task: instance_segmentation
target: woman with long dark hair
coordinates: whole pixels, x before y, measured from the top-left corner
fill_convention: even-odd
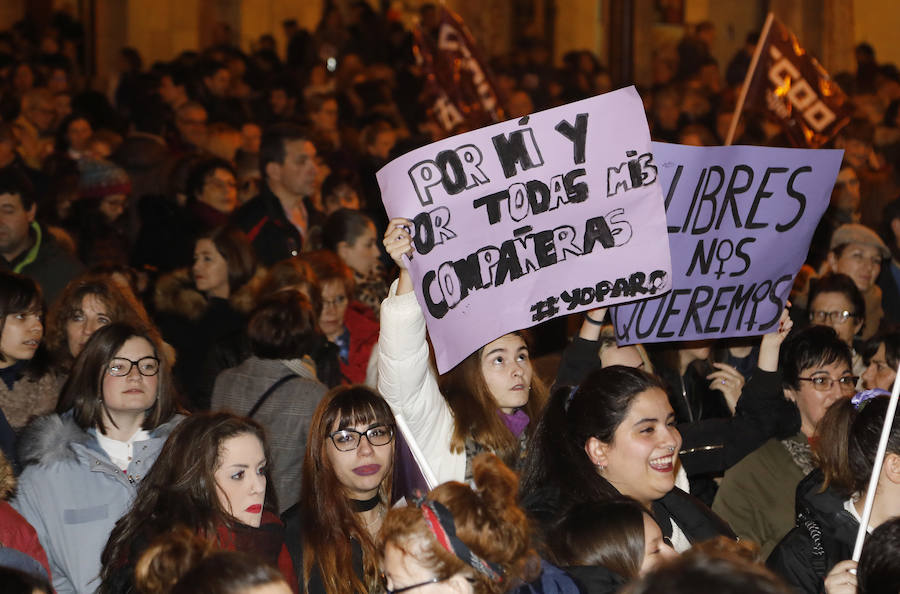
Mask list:
[[[381,330],[378,349],[378,387],[396,414],[404,416],[438,483],[450,480],[464,481],[472,478],[471,459],[483,450],[495,453],[513,469],[518,466],[547,396],[546,389],[532,368],[528,346],[521,332],[509,333],[483,346],[438,380],[430,364],[430,350],[426,340],[424,315],[413,292],[413,285],[402,256],[413,250],[407,229],[413,224],[408,219],[392,219],[384,240],[386,249],[400,268],[400,276],[381,307]]]
[[[375,542],[385,514],[390,505],[394,451],[395,420],[387,403],[374,391],[363,386],[337,387],[323,397],[312,419],[303,468],[303,479],[300,503],[284,514],[288,545],[300,582],[300,589],[309,594],[362,594],[378,590],[380,582],[379,560]]]
[[[135,591],[134,580],[135,564],[143,552],[156,538],[178,526],[183,526],[224,549],[250,553],[281,569],[287,580],[294,581],[293,567],[284,544],[284,530],[266,497],[269,457],[263,428],[256,422],[227,413],[208,413],[189,416],[171,434],[127,513],[117,522],[102,553],[101,592],[121,594]]]
[[[153,328],[116,323],[96,331],[76,360],[57,407],[59,413],[39,418],[25,430],[19,450],[20,460],[25,465],[13,505],[35,528],[50,561],[54,587],[57,592],[95,591],[100,570],[100,554],[117,519],[126,512],[141,482],[152,466],[168,435],[180,420],[170,366],[157,332]]]
[[[534,518],[545,528],[553,524],[566,506],[588,501],[603,501],[628,496],[653,513],[663,532],[678,552],[684,551],[693,543],[721,535],[735,537],[728,526],[699,501],[675,486],[675,475],[682,438],[675,426],[675,415],[660,380],[638,369],[613,365],[594,372],[576,389],[561,388],[555,391],[540,422],[526,460],[522,480],[523,500]]]

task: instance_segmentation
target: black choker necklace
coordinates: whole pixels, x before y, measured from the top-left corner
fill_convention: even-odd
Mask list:
[[[369,499],[365,500],[361,500],[351,499],[355,512],[364,512],[369,511],[375,508],[381,501],[380,495],[376,493],[376,495]]]

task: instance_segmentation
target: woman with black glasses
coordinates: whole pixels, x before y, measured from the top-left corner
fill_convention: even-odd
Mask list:
[[[301,591],[311,594],[362,594],[380,590],[379,561],[375,540],[390,503],[394,448],[395,420],[388,405],[376,392],[363,386],[337,387],[323,397],[312,419],[303,467],[303,476],[300,502],[284,514],[286,542],[294,563]]]
[[[141,481],[154,463],[168,435],[180,420],[169,366],[156,329],[115,323],[97,330],[81,351],[61,396],[57,414],[39,418],[26,429],[19,451],[21,462],[26,466],[20,478],[18,493],[13,505],[34,527],[49,558],[54,588],[57,592],[92,592],[99,586],[100,554],[116,521],[127,511]]]

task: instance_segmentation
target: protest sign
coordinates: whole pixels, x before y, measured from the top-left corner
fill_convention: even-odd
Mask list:
[[[840,167],[843,151],[773,148],[741,146],[725,147],[693,147],[653,142],[652,149],[664,193],[672,264],[672,291],[664,296],[617,307],[612,312],[618,344],[695,340],[764,334],[778,322],[790,292],[795,275],[805,261],[812,235],[829,202],[831,191]]]
[[[433,344],[439,373],[445,372],[485,344],[505,334],[560,315],[658,294],[669,288],[670,267],[663,202],[642,101],[633,87],[620,90],[443,140],[395,159],[376,174],[389,216],[413,219],[414,253],[409,268]]]

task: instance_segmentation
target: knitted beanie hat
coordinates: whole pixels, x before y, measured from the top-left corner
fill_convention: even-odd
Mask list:
[[[120,194],[131,194],[131,184],[130,179],[126,171],[109,161],[88,157],[84,157],[78,161],[80,176],[79,190],[82,197],[87,198],[100,198],[111,195]]]

